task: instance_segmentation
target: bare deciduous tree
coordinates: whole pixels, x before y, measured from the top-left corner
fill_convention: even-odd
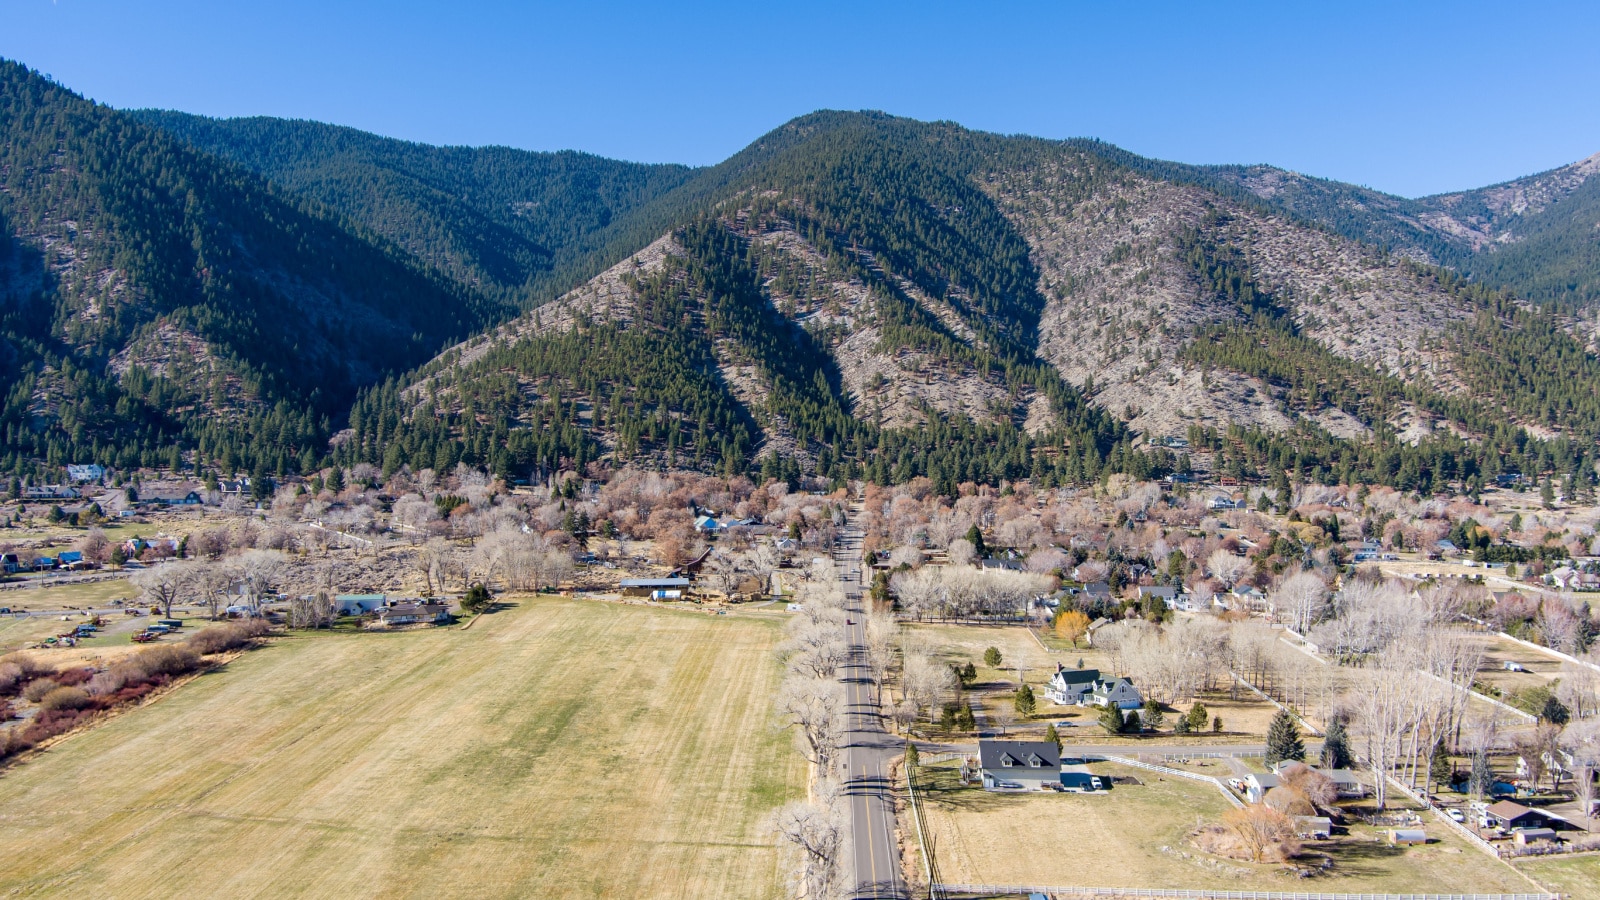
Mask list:
[[[142,592],[149,603],[160,607],[165,618],[171,618],[172,607],[183,591],[188,575],[189,563],[173,561],[146,567],[130,574],[129,581]]]

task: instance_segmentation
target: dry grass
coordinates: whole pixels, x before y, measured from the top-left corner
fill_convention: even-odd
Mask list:
[[[91,607],[103,607],[113,599],[137,600],[140,593],[125,579],[117,578],[103,581],[45,587],[0,591],[0,606],[20,610],[55,610],[70,607],[86,608]]]
[[[1441,827],[1429,827],[1429,836],[1442,839],[1422,848],[1391,848],[1376,830],[1356,826],[1352,835],[1329,842],[1308,842],[1308,850],[1328,852],[1335,860],[1332,873],[1309,880],[1297,877],[1284,865],[1242,863],[1211,856],[1198,850],[1187,838],[1199,822],[1217,823],[1228,806],[1214,787],[1107,764],[1091,766],[1096,773],[1136,776],[1142,785],[1118,785],[1107,794],[990,794],[974,788],[929,791],[927,809],[942,879],[949,882],[1145,888],[1318,891],[1331,892],[1528,892],[1532,886],[1506,865],[1468,847]],[[953,789],[955,779],[947,773],[935,777],[939,785]]]
[[[1101,711],[1096,707],[1059,706],[1046,699],[1044,691],[1058,663],[1073,669],[1081,659],[1085,667],[1111,671],[1108,655],[1088,647],[1073,649],[1064,641],[1060,652],[1048,652],[1028,630],[1016,627],[922,624],[905,627],[928,646],[937,658],[954,666],[972,662],[978,671],[977,684],[967,697],[992,723],[1012,709],[1012,691],[1016,690],[1017,663],[1024,665],[1024,680],[1033,687],[1038,702],[1036,717],[1009,730],[1021,736],[1042,736],[1048,722],[1073,722],[1075,727],[1059,729],[1064,741],[1095,744],[1127,743],[1132,749],[1141,739],[1110,736],[1096,724]],[[1212,716],[1222,715],[1225,733],[1213,736],[1210,732],[1185,739],[1197,743],[1234,743],[1263,740],[1277,708],[1241,688],[1238,700],[1231,700],[1225,691],[1202,699]],[[999,670],[984,665],[983,652],[992,645],[1001,651],[1004,663]],[[1163,738],[1169,739],[1176,713],[1168,709]],[[1178,706],[1180,713],[1189,710],[1189,702]]]
[[[381,635],[297,635],[240,658],[159,701],[77,736],[0,778],[0,892],[24,896],[305,896],[776,897],[782,884],[775,850],[761,823],[767,811],[802,791],[804,771],[785,734],[773,730],[769,700],[779,674],[770,652],[778,633],[772,622],[736,616],[716,617],[550,598],[526,600],[463,631],[454,629]]]
[[[1531,859],[1514,863],[1517,868],[1552,890],[1561,892],[1572,898],[1600,897],[1600,854],[1586,854],[1561,859],[1553,858]]]

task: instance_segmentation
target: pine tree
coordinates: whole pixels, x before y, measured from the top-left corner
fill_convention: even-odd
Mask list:
[[[1444,742],[1440,741],[1435,747],[1430,760],[1429,773],[1430,781],[1436,791],[1442,786],[1447,786],[1450,782],[1454,769],[1450,754]]]
[[[987,557],[987,549],[981,529],[974,523],[969,529],[965,536],[965,540],[972,544],[977,557],[980,559]]]
[[[1293,718],[1287,711],[1280,711],[1269,726],[1266,745],[1265,763],[1269,768],[1275,766],[1278,762],[1288,760],[1303,761],[1305,757],[1305,748]]]
[[[1126,715],[1122,729],[1123,733],[1134,734],[1136,735],[1141,733],[1143,729],[1143,724],[1138,710],[1130,710]]]
[[[1045,741],[1054,744],[1059,752],[1063,746],[1057,729],[1054,723],[1047,724],[1045,735]]]
[[[1030,686],[1025,684],[1015,692],[1014,705],[1017,713],[1024,718],[1030,718],[1034,715],[1036,708],[1036,698]]]
[[[1320,759],[1322,769],[1345,769],[1350,767],[1351,760],[1346,729],[1342,721],[1336,719],[1329,726],[1326,733]]]
[[[1203,703],[1196,702],[1187,715],[1189,730],[1195,732],[1204,731],[1210,719],[1209,713]]]
[[[1108,733],[1113,734],[1123,733],[1124,720],[1120,710],[1113,703],[1107,703],[1102,710],[1098,722]]]
[[[998,648],[992,646],[986,649],[983,659],[988,667],[998,669],[1003,663],[1003,658],[1001,652]]]
[[[1164,717],[1159,704],[1153,699],[1147,701],[1144,707],[1143,724],[1153,731],[1158,730],[1165,724]]]

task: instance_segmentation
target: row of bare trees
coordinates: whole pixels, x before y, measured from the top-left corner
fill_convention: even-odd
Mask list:
[[[845,851],[849,812],[837,771],[847,727],[848,706],[846,690],[837,673],[848,660],[846,597],[831,562],[819,559],[809,571],[799,593],[800,611],[787,625],[787,636],[779,651],[786,668],[777,696],[777,710],[785,726],[793,731],[797,748],[811,764],[814,776],[809,799],[790,802],[775,813],[772,825],[787,853],[791,856],[795,895],[824,900],[841,896],[848,883],[850,868]]]
[[[247,550],[234,555],[213,560],[172,560],[131,572],[129,580],[152,605],[160,607],[164,616],[170,617],[174,605],[198,605],[208,609],[212,618],[218,618],[226,607],[233,605],[246,606],[253,614],[258,613],[284,571],[285,561],[281,553],[269,550]]]
[[[916,618],[967,619],[982,616],[996,616],[1018,618],[1025,616],[1035,598],[1050,591],[1055,583],[1049,576],[1034,573],[1003,570],[981,570],[967,566],[954,565],[942,567],[929,566],[902,572],[893,577],[891,584],[905,611]]]

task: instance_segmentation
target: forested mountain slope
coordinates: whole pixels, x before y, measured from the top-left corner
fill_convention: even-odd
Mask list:
[[[351,455],[390,465],[469,459],[511,471],[604,457],[775,471],[797,467],[842,477],[965,479],[1034,476],[1072,481],[1109,468],[1152,471],[1183,462],[1165,451],[1137,452],[1152,437],[1184,437],[1237,474],[1287,467],[1309,477],[1408,481],[1473,478],[1523,465],[1572,469],[1586,456],[1600,425],[1592,395],[1600,370],[1549,314],[1463,283],[1446,272],[1318,228],[1186,178],[1161,178],[1101,144],[1006,138],[871,114],[820,113],[798,119],[680,189],[701,196],[648,248],[577,291],[431,363],[408,389],[395,384],[358,404]]]
[[[443,345],[506,317],[508,308],[446,279],[427,274],[390,245],[351,233],[330,218],[271,188],[254,174],[191,149],[164,132],[76,95],[17,64],[0,61],[0,329],[5,401],[0,417],[7,467],[14,471],[30,458],[61,462],[92,459],[120,466],[192,458],[191,451],[238,466],[289,470],[321,459],[331,423],[342,420],[357,389],[425,361]]]
[[[1100,142],[1003,137],[872,113],[819,112],[789,122],[716,167],[641,166],[578,155],[424,147],[314,123],[115,113],[8,65],[0,200],[7,378],[4,449],[11,472],[85,459],[294,472],[333,462],[444,468],[464,460],[512,476],[633,463],[792,478],[802,472],[896,483],[924,474],[945,492],[964,481],[1082,482],[1113,471],[1147,476],[1192,465],[1235,476],[1380,482],[1418,489],[1477,484],[1502,471],[1557,471],[1591,484],[1600,429],[1600,363],[1584,344],[1581,228],[1594,161],[1470,194],[1411,201],[1261,167],[1194,167],[1142,159]],[[1490,259],[1528,295],[1460,274]]]
[[[622,222],[639,207],[688,181],[695,171],[685,166],[629,163],[571,151],[540,153],[501,147],[437,147],[382,137],[354,129],[315,122],[264,117],[217,119],[164,110],[136,110],[128,114],[167,131],[199,149],[235,161],[280,186],[338,211],[372,232],[383,235],[428,264],[489,295],[527,305],[597,273],[593,261],[629,232]]]

